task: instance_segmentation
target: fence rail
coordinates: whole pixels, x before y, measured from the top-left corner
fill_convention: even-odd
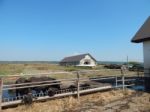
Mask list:
[[[130,79],[134,77],[132,76],[133,77],[127,76],[129,77],[124,77],[124,75],[120,76],[110,76],[104,77],[104,76],[85,78],[80,78],[80,74],[79,72],[75,72],[73,73],[77,73],[77,78],[66,79],[62,79],[49,81],[44,81],[28,83],[15,84],[11,84],[3,85],[3,78],[5,78],[5,77],[1,77],[0,92],[0,109],[4,106],[15,105],[21,103],[21,98],[22,100],[23,96],[17,96],[14,98],[2,98],[3,92],[5,90],[14,90],[18,89],[31,88],[45,86],[55,85],[60,84],[67,81],[76,83],[76,87],[78,88],[74,88],[74,90],[67,89],[56,91],[55,95],[51,97],[48,96],[47,93],[33,94],[36,96],[38,96],[38,98],[37,100],[51,99],[61,97],[72,95],[77,95],[78,101],[80,98],[80,94],[96,92],[97,91],[109,89],[114,88],[124,88],[129,86],[133,86],[133,84],[130,84],[126,85],[125,82],[128,81],[134,81],[137,79]],[[83,88],[85,87],[80,87],[80,84],[85,81],[103,81],[105,80],[113,80],[115,85],[105,85],[101,86],[97,85],[97,87],[91,87]],[[30,74],[25,76],[34,76]],[[46,75],[50,73],[45,73]],[[120,82],[122,83],[120,86]],[[38,76],[40,76],[39,74]],[[9,76],[5,76],[7,77]]]

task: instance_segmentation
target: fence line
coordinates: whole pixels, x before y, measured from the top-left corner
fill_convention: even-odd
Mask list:
[[[0,85],[1,90],[0,91],[7,90],[13,90],[18,89],[29,88],[45,86],[61,84],[60,82],[63,81],[76,82],[77,89],[76,87],[75,92],[70,92],[70,89],[66,90],[67,93],[60,94],[52,97],[53,98],[55,98],[59,96],[60,98],[60,96],[73,95],[77,95],[78,101],[80,98],[80,94],[97,91],[104,89],[117,88],[123,87],[123,91],[125,87],[129,86],[133,86],[132,84],[128,85],[125,85],[125,81],[133,81],[136,79],[124,79],[126,78],[130,78],[130,75],[129,77],[119,76],[109,76],[103,77],[105,76],[96,77],[84,78],[80,78],[80,73],[78,72],[76,72],[77,78],[65,79],[56,80],[48,81],[44,81],[28,83],[14,84],[7,85],[3,85],[3,81],[1,85]],[[102,87],[92,88],[84,89],[80,88],[80,85],[82,81],[93,81],[104,80],[106,79],[116,79],[114,80],[115,82],[113,83],[117,84],[113,87],[114,86],[106,86],[106,85]],[[18,103],[18,99],[16,102],[4,103],[2,101],[2,94],[0,94],[0,109],[3,106],[12,104],[16,104]],[[46,98],[50,99],[50,97],[46,96],[44,96],[40,95],[43,96],[38,98],[41,99],[48,99]],[[122,80],[122,85],[118,85],[118,82],[121,82]],[[16,86],[16,87],[14,87],[12,86]],[[17,86],[21,86],[19,87],[17,87]],[[30,76],[29,74],[28,76]],[[61,91],[63,91],[62,89]],[[59,94],[59,91],[58,92]]]
[[[63,71],[65,72],[53,72],[43,73],[31,74],[27,74],[13,75],[0,75],[0,77],[6,77],[4,78],[9,77],[14,77],[27,76],[37,76],[35,77],[40,76],[46,75],[57,74],[74,74],[76,72],[67,72]]]
[[[72,81],[77,80],[77,78],[73,78],[71,79],[67,79],[55,80],[47,81],[33,82],[23,83],[17,84],[13,84],[9,85],[11,84],[7,85],[4,85],[4,87],[13,86],[19,86],[26,85],[35,84],[48,83],[53,83],[63,81]]]

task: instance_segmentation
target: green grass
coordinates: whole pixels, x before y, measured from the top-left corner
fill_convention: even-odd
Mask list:
[[[5,75],[19,75],[23,73],[24,74],[33,74],[46,73],[56,71],[64,71],[69,72],[81,70],[81,71],[84,70],[84,72],[81,72],[80,75],[81,78],[93,77],[100,76],[110,76],[121,75],[121,74],[120,70],[112,69],[106,69],[102,66],[104,65],[98,65],[98,66],[94,68],[85,67],[81,67],[67,66],[67,67],[56,65],[58,64],[0,64],[0,76]],[[74,73],[75,74],[70,73],[68,74],[62,73],[64,74],[50,74],[49,77],[52,77],[57,79],[72,78],[76,78],[76,74]],[[127,71],[126,75],[137,75],[137,72],[135,72]],[[14,81],[19,77],[17,77],[12,79],[6,78],[5,81],[7,82]],[[30,77],[28,76],[23,76],[26,77]],[[89,71],[85,71],[87,70],[91,70]],[[96,70],[95,71],[91,71],[92,70]],[[143,74],[142,72],[141,74]]]
[[[70,66],[64,67],[66,66],[60,66],[56,64],[0,64],[0,75],[14,75],[24,73],[36,73],[41,72],[56,71],[74,71],[86,69],[86,70],[90,70],[93,68],[85,67],[78,67]]]

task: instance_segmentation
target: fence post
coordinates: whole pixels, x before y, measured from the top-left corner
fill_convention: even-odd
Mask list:
[[[118,82],[117,79],[117,75],[116,78],[116,89],[118,87],[117,82]]]
[[[79,102],[80,99],[80,74],[78,70],[77,75],[77,96]]]
[[[3,89],[3,78],[0,78],[0,112],[2,109],[2,101]]]
[[[139,69],[137,69],[137,76],[140,77]]]
[[[123,88],[123,92],[125,87],[123,86],[125,86],[124,75],[123,73],[122,78],[122,82]]]
[[[123,64],[121,68],[122,80],[122,85],[123,91],[125,87],[124,88],[125,84],[124,75],[126,68]]]

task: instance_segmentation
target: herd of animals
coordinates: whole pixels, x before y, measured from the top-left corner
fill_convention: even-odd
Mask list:
[[[22,101],[26,104],[28,104],[32,103],[33,98],[36,98],[33,95],[33,91],[37,94],[42,93],[40,92],[45,93],[49,96],[50,96],[50,97],[55,95],[56,91],[62,90],[61,84],[62,85],[61,81],[58,81],[54,78],[49,77],[45,76],[41,76],[43,77],[33,77],[27,78],[21,77],[15,81],[16,87],[22,87],[22,85],[18,85],[24,83],[24,86],[33,86],[33,87],[27,88],[22,88],[16,89],[16,96],[23,96],[23,97]],[[120,69],[121,67],[121,65],[112,64],[110,65],[106,65],[103,67],[110,69]],[[64,89],[70,89],[73,93],[77,87],[76,84],[72,84],[68,86]],[[84,87],[86,88],[90,87],[90,84],[86,83],[85,84],[81,84],[80,87]],[[40,82],[39,85],[40,85],[47,84],[43,86],[35,86],[35,88],[34,86],[36,82]],[[109,82],[110,83],[115,81],[112,80],[104,82],[102,80],[101,83],[105,83]],[[139,65],[138,67],[134,67],[134,66],[128,70],[133,69],[137,69],[135,70],[139,69]],[[52,86],[50,81],[54,82]],[[143,70],[142,66],[140,69],[141,70]],[[46,82],[49,81],[49,83]],[[49,84],[51,85],[48,85]]]
[[[52,96],[54,96],[50,94],[52,91],[60,89],[60,82],[54,80],[56,80],[56,79],[48,77],[43,76],[41,77],[31,77],[27,79],[27,78],[22,77],[16,80],[15,84],[22,84],[23,82],[25,85],[23,86],[26,86],[37,85],[35,84],[34,83],[43,81],[43,83],[40,83],[40,85],[44,84],[48,84],[44,82],[44,81],[56,81],[52,83],[58,83],[54,85],[41,86],[29,88],[16,89],[16,96],[20,96],[18,95],[22,96],[27,94],[33,91],[37,92],[35,93],[37,94],[41,92],[46,93],[44,92],[50,93],[47,95]],[[20,87],[23,85],[18,85],[15,87]],[[33,83],[34,84],[27,84],[24,83]]]
[[[45,76],[41,76],[43,77],[33,77],[27,78],[21,77],[19,78],[15,81],[16,87],[31,86],[32,86],[34,87],[26,88],[22,88],[16,89],[16,96],[23,96],[22,102],[26,104],[31,104],[34,98],[37,99],[37,97],[33,96],[33,92],[37,94],[42,93],[40,92],[45,93],[49,96],[50,96],[50,97],[55,95],[56,91],[58,91],[62,89],[62,85],[61,81],[58,81],[54,78],[49,77]],[[68,85],[65,89],[70,89],[73,93],[77,87],[76,84],[72,84]],[[87,84],[81,84],[80,87],[88,87],[91,85]],[[38,84],[42,86],[36,86],[37,84],[35,83],[40,83]],[[23,83],[25,85],[20,85]],[[51,85],[48,85],[49,84]],[[35,88],[34,86],[35,85]]]
[[[131,65],[126,66],[128,65],[124,65],[128,68],[129,71],[138,71],[143,72],[144,70],[144,66],[141,64],[136,64],[132,65],[130,64]],[[113,64],[108,64],[104,65],[104,68],[111,69],[121,69],[121,66],[123,65]]]

